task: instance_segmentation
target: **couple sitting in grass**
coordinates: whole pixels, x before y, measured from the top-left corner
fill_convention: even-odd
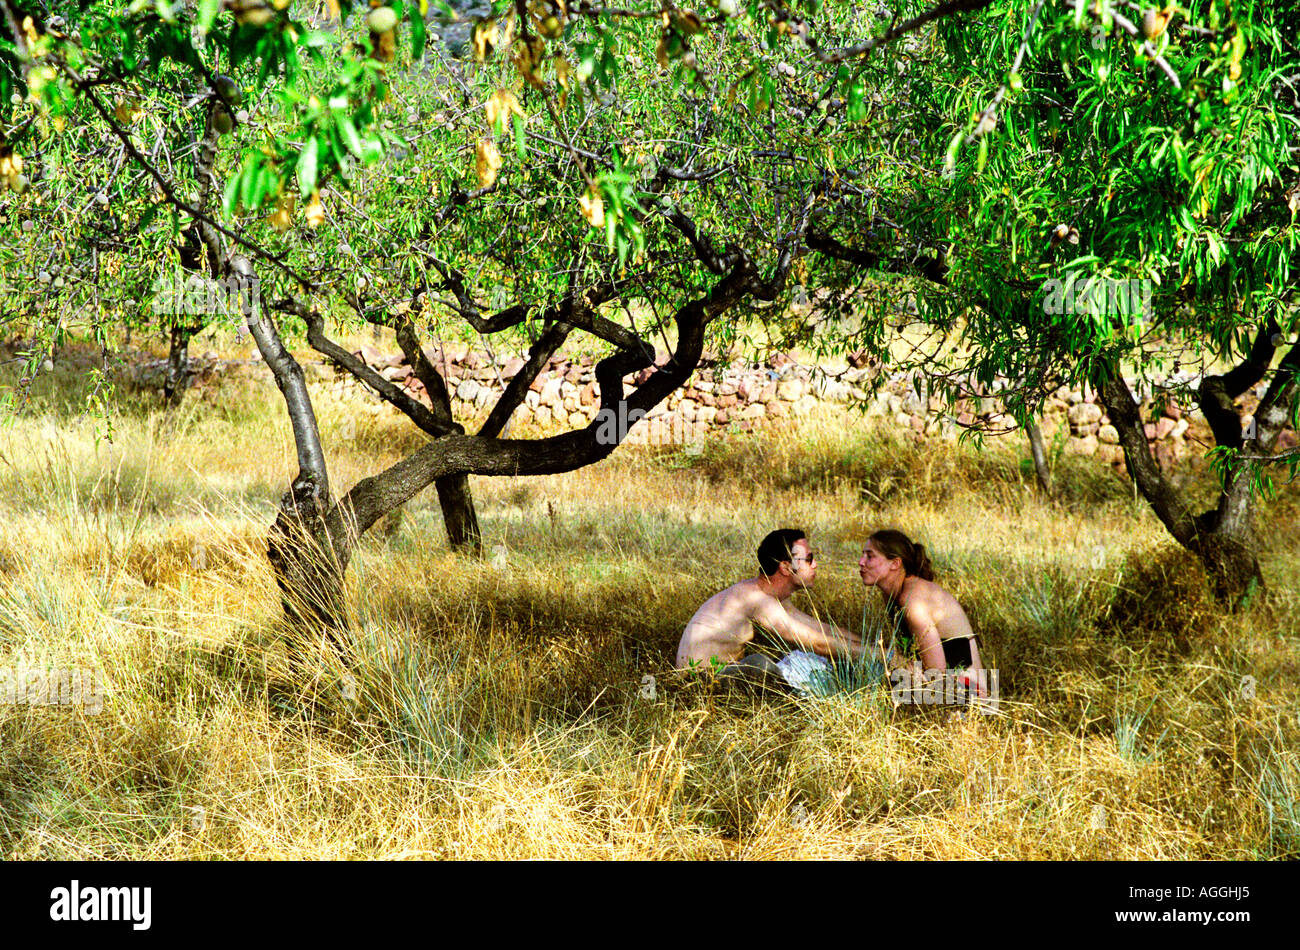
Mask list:
[[[787,603],[796,590],[811,588],[816,576],[816,557],[804,532],[794,529],[779,529],[764,538],[757,551],[761,575],[734,584],[707,600],[689,621],[677,649],[676,667],[711,669],[726,682],[754,684],[783,691],[826,693],[833,682],[846,680],[830,661],[851,672],[851,679],[879,681],[888,670],[904,668],[918,675],[934,670],[963,670],[972,675],[981,669],[978,645],[965,613],[955,598],[936,583],[924,548],[896,530],[879,531],[869,536],[858,564],[862,584],[879,588],[895,631],[888,646],[882,638],[867,639],[841,627],[809,616]],[[781,649],[795,648],[777,662],[758,652],[747,653],[755,638],[755,628],[777,637]]]

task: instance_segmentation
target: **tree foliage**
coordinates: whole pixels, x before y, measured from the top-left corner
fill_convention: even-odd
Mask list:
[[[465,475],[563,471],[607,455],[592,426],[526,444],[506,437],[506,421],[551,353],[577,332],[600,352],[601,401],[652,405],[689,377],[707,347],[775,339],[825,352],[862,349],[888,362],[899,316],[923,325],[936,343],[905,359],[960,396],[963,385],[1012,378],[1006,405],[1027,423],[1047,390],[1084,381],[1101,390],[1123,433],[1132,473],[1180,542],[1226,531],[1248,548],[1250,499],[1272,454],[1278,431],[1297,412],[1295,260],[1297,81],[1296,14],[1261,3],[1204,0],[1158,10],[1116,0],[953,0],[873,8],[817,1],[723,0],[694,9],[665,0],[614,7],[582,0],[497,0],[463,16],[451,7],[251,0],[84,0],[46,5],[1,0],[0,117],[6,183],[0,252],[7,292],[3,320],[33,338],[14,403],[53,345],[75,331],[110,345],[121,327],[160,327],[180,341],[210,322],[239,324],[251,332],[285,394],[301,468],[283,510],[301,524],[345,567],[349,538],[432,482],[448,516],[475,534]],[[302,339],[407,414],[431,444],[340,496],[331,491],[303,374],[280,340]],[[1223,502],[1215,519],[1190,515],[1151,461],[1125,380],[1192,366],[1224,467]],[[420,347],[432,338],[511,336],[530,357],[476,434],[452,417],[444,380]],[[392,329],[430,395],[414,400],[333,341],[335,329],[372,324]],[[234,283],[228,306],[146,308],[175,275]],[[1266,380],[1255,452],[1244,450],[1232,399]],[[794,295],[813,300],[813,317],[790,319],[782,306]],[[672,357],[642,380],[659,343]]]

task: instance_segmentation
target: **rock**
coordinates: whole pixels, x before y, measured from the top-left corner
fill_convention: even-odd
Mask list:
[[[767,383],[754,399],[755,402],[765,404],[770,402],[777,397],[777,388],[775,383]]]
[[[911,415],[902,411],[898,411],[894,416],[894,420],[897,426],[902,429],[906,429],[910,428],[911,422]]]
[[[804,417],[812,413],[819,405],[819,400],[811,394],[806,394],[791,406],[793,414],[797,417]]]
[[[1067,416],[1072,427],[1081,427],[1100,422],[1103,413],[1101,407],[1093,403],[1088,403],[1080,401],[1071,406]]]
[[[1145,437],[1148,441],[1154,440],[1156,436],[1156,425],[1153,423],[1145,423],[1143,428]]]
[[[765,405],[767,415],[774,418],[785,418],[789,416],[790,412],[790,406],[779,400],[773,400],[772,402]]]
[[[1165,406],[1164,415],[1176,422],[1181,420],[1183,414],[1181,409],[1172,400]]]
[[[717,412],[716,408],[708,406],[702,406],[696,410],[695,419],[696,423],[703,425],[709,425],[713,424],[716,418]]]
[[[756,402],[748,405],[741,413],[741,418],[747,420],[752,420],[764,418],[767,414],[767,406],[761,402]]]
[[[777,352],[767,361],[767,365],[773,369],[779,371],[789,366],[795,365],[795,362],[788,354]]]
[[[1124,453],[1122,448],[1118,445],[1106,444],[1102,444],[1098,447],[1095,458],[1107,464],[1113,464],[1124,461]]]
[[[552,411],[547,405],[539,405],[534,410],[534,418],[537,424],[541,426],[548,425],[552,419]]]
[[[737,405],[738,400],[736,395],[722,395],[717,398],[716,405],[719,410],[724,410],[729,409]]]
[[[480,388],[479,384],[473,380],[468,379],[461,382],[456,389],[455,394],[457,398],[467,402],[474,400]]]
[[[476,407],[480,409],[486,406],[488,402],[493,400],[494,396],[494,390],[481,385],[475,395],[474,400]]]
[[[531,389],[525,394],[523,405],[531,409],[536,408],[540,403],[540,398],[539,393]]]
[[[714,421],[715,425],[726,425],[730,420],[730,416],[727,409],[718,409],[714,417]]]
[[[1001,413],[996,413],[988,417],[988,423],[993,430],[998,431],[1011,431],[1018,427],[1014,417]],[[1095,431],[1096,425],[1091,427]],[[1091,435],[1093,433],[1090,432],[1085,434]]]
[[[554,407],[558,405],[560,401],[560,392],[563,381],[557,377],[551,377],[546,381],[541,390],[540,395],[540,405],[548,407]]]
[[[576,398],[579,390],[577,384],[566,377],[559,382],[559,394],[562,399]]]
[[[478,370],[483,366],[484,362],[481,356],[475,351],[471,351],[467,351],[460,360],[456,360],[465,368],[471,370]]]
[[[595,402],[595,388],[593,384],[588,383],[580,390],[578,398],[581,406],[592,406]]]
[[[1069,455],[1088,456],[1096,455],[1099,445],[1097,437],[1089,435],[1084,437],[1067,440],[1065,447],[1065,453]]]
[[[847,402],[851,397],[851,392],[850,388],[847,384],[837,380],[830,380],[826,385],[822,394],[822,398],[831,402]]]
[[[568,418],[568,423],[571,428],[582,428],[586,427],[588,423],[588,419],[582,412],[571,412]]]
[[[1175,439],[1180,439],[1184,436],[1190,425],[1189,421],[1185,418],[1179,418],[1170,433],[1170,438]]]
[[[380,374],[383,378],[391,382],[401,381],[411,376],[413,371],[411,367],[403,365],[401,366],[388,366],[383,369]]]
[[[1167,416],[1163,416],[1156,422],[1155,433],[1155,438],[1159,440],[1163,440],[1172,432],[1176,425],[1176,420]]]
[[[798,401],[805,391],[805,387],[802,380],[795,378],[788,378],[781,381],[776,388],[776,397],[792,403]]]
[[[1119,445],[1119,437],[1116,427],[1109,425],[1102,425],[1097,434],[1100,442],[1107,445]]]

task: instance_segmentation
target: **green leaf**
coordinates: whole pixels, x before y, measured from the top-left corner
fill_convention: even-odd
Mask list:
[[[260,170],[260,155],[249,151],[241,177],[240,201],[246,209],[253,210],[258,206],[257,179],[257,174]]]
[[[1172,149],[1179,173],[1187,181],[1192,181],[1192,176],[1187,157],[1186,149],[1179,136],[1176,135],[1172,141]]]
[[[221,7],[221,0],[199,0],[197,24],[201,33],[208,33]]]
[[[233,217],[239,202],[240,190],[242,173],[236,173],[229,178],[223,196],[223,213],[228,218]]]
[[[361,158],[363,154],[362,143],[357,131],[350,118],[343,111],[336,111],[336,121],[344,143],[349,151],[357,158]]]
[[[525,120],[516,113],[512,115],[515,146],[517,157],[522,161],[525,157],[526,151],[525,128]]]
[[[319,140],[314,136],[308,140],[303,148],[296,166],[297,178],[301,195],[305,197],[311,194],[315,190],[317,182],[318,166]]]
[[[422,60],[427,39],[427,32],[424,18],[420,13],[417,8],[413,7],[411,13],[412,56],[416,61]]]
[[[378,160],[384,156],[384,146],[382,140],[377,136],[367,136],[362,142],[362,161],[368,164]]]

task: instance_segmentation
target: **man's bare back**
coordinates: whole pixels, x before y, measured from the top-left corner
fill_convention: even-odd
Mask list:
[[[688,667],[692,659],[707,666],[711,658],[715,657],[720,661],[729,663],[741,659],[746,645],[754,638],[753,620],[757,616],[758,598],[776,599],[757,590],[757,579],[749,579],[737,583],[710,597],[697,611],[686,626],[677,650],[676,666],[680,668]]]

